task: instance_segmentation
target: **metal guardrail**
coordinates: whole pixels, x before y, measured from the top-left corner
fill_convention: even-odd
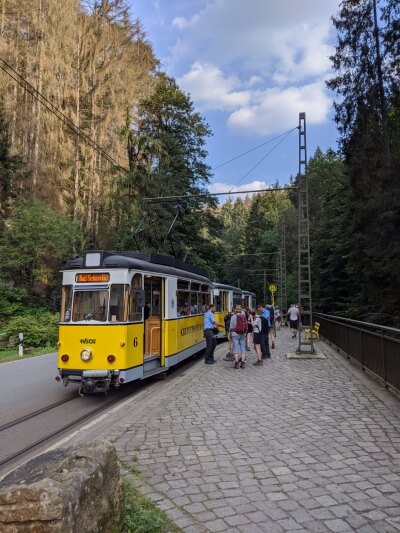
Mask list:
[[[392,388],[400,395],[400,330],[395,328],[387,327],[326,314],[314,313],[314,320],[320,321],[320,335],[346,354],[348,358],[353,360],[361,366],[362,370],[367,370],[382,381],[387,389]]]

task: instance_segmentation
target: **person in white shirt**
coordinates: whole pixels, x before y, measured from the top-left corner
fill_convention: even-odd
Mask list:
[[[292,331],[292,338],[294,338],[297,336],[299,317],[299,310],[297,306],[294,305],[296,304],[291,304],[291,306],[288,310],[288,314],[290,327]]]

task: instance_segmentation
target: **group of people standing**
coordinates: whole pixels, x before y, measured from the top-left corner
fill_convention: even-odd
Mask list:
[[[234,369],[245,368],[246,359],[246,352],[250,350],[251,341],[253,341],[254,347],[256,354],[256,360],[252,365],[259,366],[263,365],[263,360],[271,357],[271,351],[275,346],[274,324],[280,330],[282,316],[278,309],[274,310],[272,306],[257,305],[257,313],[253,310],[248,309],[244,310],[240,305],[236,305],[233,310],[232,314],[228,314],[225,319],[225,328],[230,344],[230,351],[223,360],[234,361]],[[217,323],[214,314],[216,307],[210,304],[208,312],[204,315],[204,334],[206,341],[205,364],[215,364],[214,353],[216,342],[215,328],[223,326]]]

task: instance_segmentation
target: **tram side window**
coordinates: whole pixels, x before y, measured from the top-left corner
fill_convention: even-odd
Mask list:
[[[109,317],[109,321],[114,322],[121,322],[126,320],[125,315],[125,302],[126,286],[122,284],[112,284],[110,292],[110,302]]]
[[[200,312],[204,314],[207,310],[210,303],[210,293],[209,286],[205,285],[201,285],[201,291],[200,300],[201,308]]]
[[[142,307],[139,306],[138,289],[141,289],[142,285],[142,277],[140,274],[136,274],[132,279],[131,285],[131,289],[129,303],[129,321],[133,322],[142,321]]]
[[[191,315],[190,314],[190,292],[188,291],[179,291],[178,289],[177,294],[177,315],[178,317]]]
[[[195,292],[191,292],[191,304],[190,308],[191,314],[197,314],[200,312],[199,309],[199,303],[198,301],[199,293]]]
[[[72,285],[67,285],[69,286],[63,286],[62,291],[61,309],[61,313],[60,320],[63,321],[67,322],[71,320],[72,300]]]
[[[242,301],[242,297],[241,293],[238,293],[234,292],[233,295],[233,306],[235,307],[237,305],[241,305]]]
[[[223,290],[222,295],[221,310],[224,311],[228,311],[229,313],[228,296],[228,292],[224,291]]]
[[[186,316],[190,315],[191,298],[190,289],[190,282],[182,279],[177,279],[177,290],[176,294],[177,298],[177,316],[179,317]]]
[[[210,303],[210,296],[209,292],[205,293],[201,293],[200,295],[201,303],[201,313],[205,313],[207,311],[209,303]]]

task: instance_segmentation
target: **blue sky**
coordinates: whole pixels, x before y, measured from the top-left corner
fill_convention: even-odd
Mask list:
[[[181,89],[190,94],[196,110],[203,116],[213,132],[213,136],[207,141],[208,163],[213,168],[267,141],[280,137],[245,156],[215,170],[209,189],[214,192],[265,188],[278,181],[282,185],[288,182],[290,175],[295,175],[298,169],[298,130],[284,135],[298,125],[299,112],[306,112],[308,158],[319,145],[324,152],[329,147],[336,149],[338,135],[334,121],[332,107],[333,95],[326,90],[325,82],[332,74],[329,56],[334,52],[335,32],[330,19],[339,9],[339,0],[129,0],[132,16],[140,20],[164,71],[176,79]]]

